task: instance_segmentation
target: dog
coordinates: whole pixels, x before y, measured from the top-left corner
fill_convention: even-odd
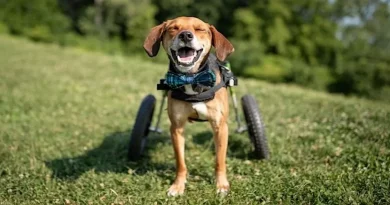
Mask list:
[[[152,28],[150,32],[147,36],[143,46],[147,54],[151,57],[157,56],[161,43],[168,56],[171,68],[175,73],[186,75],[197,74],[207,63],[210,57],[212,46],[215,50],[215,55],[219,62],[223,62],[230,54],[234,52],[234,47],[215,27],[195,17],[179,17],[174,19],[166,21]],[[170,196],[182,195],[184,193],[187,174],[187,170],[184,155],[185,141],[183,133],[186,122],[191,121],[191,119],[206,120],[211,124],[216,151],[215,172],[217,193],[224,194],[228,193],[230,186],[227,178],[226,169],[226,158],[228,142],[228,126],[227,122],[229,113],[228,96],[226,87],[222,87],[215,92],[213,99],[202,102],[188,102],[173,98],[173,91],[168,91],[168,115],[171,123],[170,130],[176,161],[176,177],[167,194]],[[185,84],[182,89],[185,95],[189,96],[199,94],[199,90],[193,89],[193,85],[189,84]],[[214,65],[212,69],[215,74],[215,84],[219,83],[224,79],[219,69]]]

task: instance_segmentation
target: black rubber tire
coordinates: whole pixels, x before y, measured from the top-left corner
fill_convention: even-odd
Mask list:
[[[250,138],[254,146],[254,156],[258,159],[269,159],[269,152],[266,135],[265,131],[265,127],[262,119],[258,104],[253,96],[249,95],[246,95],[241,98],[241,102]]]
[[[128,153],[128,160],[135,161],[141,158],[146,142],[147,135],[149,134],[149,128],[152,122],[155,107],[156,99],[153,95],[149,94],[143,100],[138,111],[136,119],[131,133],[129,146]]]

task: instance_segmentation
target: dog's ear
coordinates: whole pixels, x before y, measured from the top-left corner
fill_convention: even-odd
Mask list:
[[[234,52],[234,48],[232,44],[213,26],[211,24],[210,28],[211,34],[212,32],[212,45],[214,46],[218,60],[223,61],[232,53]]]
[[[150,57],[153,57],[157,55],[160,47],[161,38],[165,27],[166,22],[152,28],[150,32],[147,36],[144,42],[144,44],[143,46],[145,50]]]

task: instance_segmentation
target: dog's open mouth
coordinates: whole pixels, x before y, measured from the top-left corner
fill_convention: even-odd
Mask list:
[[[203,50],[204,49],[196,50],[195,49],[188,47],[183,47],[177,50],[178,51],[171,50],[173,59],[179,64],[184,66],[188,66],[192,65],[196,62],[197,62]]]

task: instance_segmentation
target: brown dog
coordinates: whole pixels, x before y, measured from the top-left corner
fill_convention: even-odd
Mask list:
[[[161,41],[165,51],[168,55],[170,62],[178,73],[191,74],[197,73],[204,65],[207,61],[212,45],[215,49],[216,55],[219,61],[224,61],[226,57],[234,51],[232,44],[213,26],[208,24],[197,18],[191,17],[180,17],[175,19],[167,21],[151,29],[144,43],[144,48],[150,57],[156,56],[159,50]],[[168,113],[171,124],[170,131],[176,159],[176,179],[168,191],[169,196],[180,195],[184,193],[187,171],[184,154],[185,141],[183,136],[184,126],[189,119],[203,119],[209,121],[213,130],[216,153],[216,163],[215,168],[217,192],[223,194],[228,192],[229,188],[229,184],[226,174],[226,156],[228,140],[228,127],[227,122],[229,111],[227,88],[223,87],[215,93],[214,99],[208,101],[192,103],[172,98],[171,90],[168,95]],[[199,93],[194,91],[192,85],[184,85],[183,92],[188,95],[195,95]],[[217,85],[222,79],[221,73],[218,68],[212,68],[215,72]]]

